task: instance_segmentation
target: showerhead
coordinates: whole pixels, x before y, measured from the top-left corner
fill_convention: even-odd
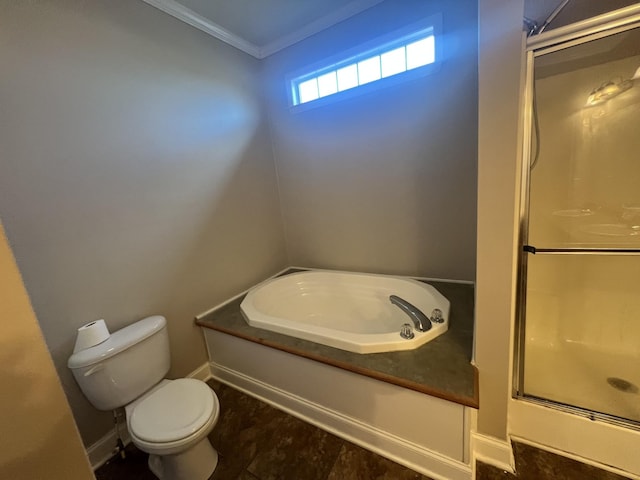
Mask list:
[[[623,78],[613,79],[605,82],[598,87],[592,90],[587,99],[586,105],[587,107],[599,105],[617,96],[633,87],[635,82],[640,80],[640,67],[638,67],[633,76],[628,79],[621,79]]]
[[[608,101],[624,92],[632,87],[637,76],[640,79],[640,67],[633,78],[625,80],[620,79],[616,81],[614,80],[609,80],[593,90],[592,90],[587,99],[586,106],[596,106]]]

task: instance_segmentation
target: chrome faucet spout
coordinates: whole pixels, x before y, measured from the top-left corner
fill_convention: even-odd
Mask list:
[[[432,322],[421,310],[402,298],[395,295],[390,295],[389,299],[391,303],[397,306],[405,313],[406,313],[413,322],[416,330],[423,332],[430,330],[432,327]]]

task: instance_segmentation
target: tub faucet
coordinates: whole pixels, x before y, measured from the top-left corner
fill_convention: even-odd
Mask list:
[[[410,317],[414,324],[416,330],[423,332],[430,330],[432,327],[432,322],[421,310],[402,298],[395,295],[390,295],[389,299],[391,303],[397,306]]]

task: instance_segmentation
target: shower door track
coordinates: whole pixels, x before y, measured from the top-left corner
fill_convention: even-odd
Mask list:
[[[622,427],[640,431],[640,422],[595,411],[538,397],[531,395],[519,397],[520,400],[525,400],[531,403],[561,411],[567,413],[583,417],[593,421],[600,421]]]

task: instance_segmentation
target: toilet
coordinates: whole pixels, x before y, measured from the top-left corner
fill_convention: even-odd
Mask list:
[[[128,430],[134,445],[143,451],[149,453],[149,468],[160,480],[205,480],[209,478],[217,466],[218,456],[208,440],[208,435],[216,424],[219,414],[219,402],[214,392],[202,381],[189,378],[170,380],[164,378],[170,366],[169,344],[165,317],[152,315],[106,336],[106,340],[92,346],[76,349],[68,361],[68,365],[85,396],[99,410],[109,410],[124,407]]]

